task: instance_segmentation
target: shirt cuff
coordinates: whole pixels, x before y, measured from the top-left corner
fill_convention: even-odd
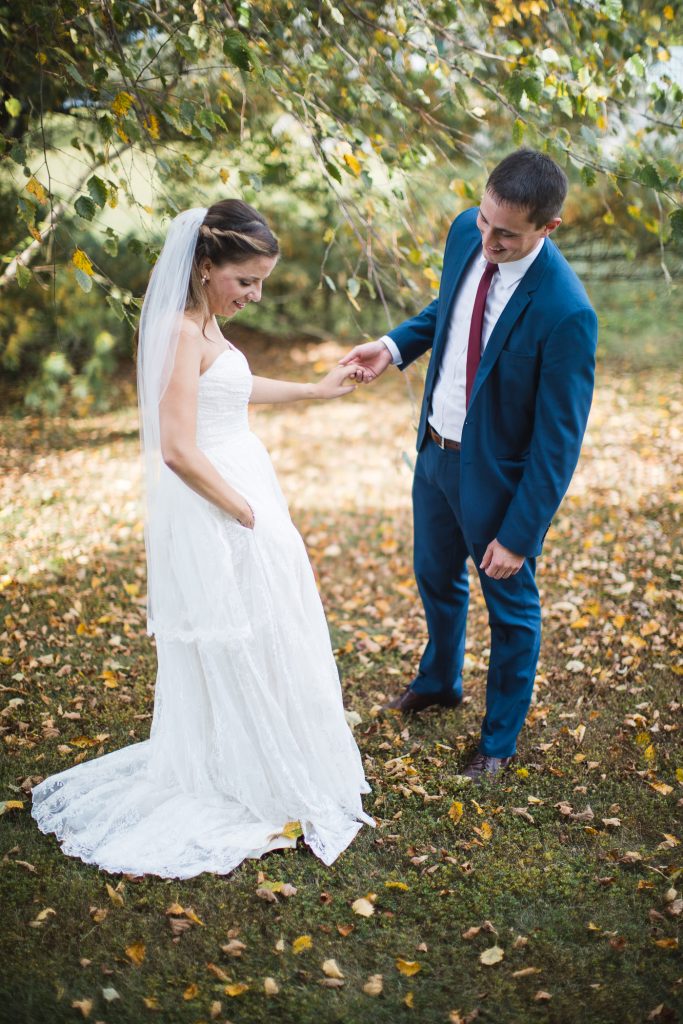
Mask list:
[[[392,361],[394,365],[400,365],[403,361],[399,350],[394,341],[388,335],[384,335],[379,339],[388,349],[392,357]]]

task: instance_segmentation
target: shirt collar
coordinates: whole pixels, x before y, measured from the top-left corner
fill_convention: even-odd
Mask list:
[[[534,249],[524,257],[518,260],[512,262],[498,264],[502,285],[507,288],[518,283],[526,273],[540,253],[544,244],[545,238],[541,238]],[[487,262],[482,252],[479,257],[482,269]]]

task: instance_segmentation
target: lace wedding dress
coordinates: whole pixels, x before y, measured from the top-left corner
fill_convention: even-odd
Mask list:
[[[163,539],[166,573],[149,625],[157,640],[158,668],[151,738],[60,772],[34,787],[32,813],[42,831],[57,835],[64,852],[109,871],[186,878],[204,871],[227,874],[245,859],[297,842],[282,830],[287,822],[299,821],[305,842],[329,866],[372,818],[363,812],[360,794],[369,792],[358,750],[344,716],[340,685],[325,618],[303,542],[292,523],[267,452],[249,428],[247,410],[252,377],[244,355],[232,347],[221,353],[199,380],[197,443],[226,480],[247,498],[255,513],[255,529],[251,531],[188,488],[164,466],[160,493],[165,514]]]

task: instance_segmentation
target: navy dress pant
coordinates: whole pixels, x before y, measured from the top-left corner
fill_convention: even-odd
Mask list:
[[[487,545],[472,543],[463,535],[460,484],[460,451],[441,448],[429,438],[418,455],[413,485],[414,535],[414,570],[425,613],[429,638],[421,659],[417,676],[411,685],[415,692],[435,695],[445,704],[455,703],[462,695],[462,680],[469,592],[467,558],[471,556],[477,569],[487,607],[491,637],[486,696],[486,714],[482,725],[480,750],[489,756],[506,757],[515,753],[517,736],[521,729],[531,700],[541,637],[541,616],[539,596],[535,580],[535,559],[527,558],[517,574],[505,580],[492,579],[478,569]]]

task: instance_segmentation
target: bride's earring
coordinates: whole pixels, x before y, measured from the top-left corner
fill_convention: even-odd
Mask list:
[[[207,276],[203,276],[201,279],[201,283],[205,286],[209,280]]]

